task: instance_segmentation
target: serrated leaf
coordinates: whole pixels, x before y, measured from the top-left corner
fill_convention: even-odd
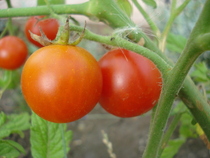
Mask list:
[[[30,117],[28,113],[17,114],[7,115],[6,115],[2,113],[0,115],[0,139],[8,136],[13,133],[18,133],[22,138],[23,136],[23,130],[26,130],[30,128],[30,122],[29,124]]]
[[[158,7],[157,6],[156,2],[154,1],[156,0],[143,0],[144,3],[148,5],[153,7],[154,8]]]
[[[48,0],[51,5],[60,4],[65,4],[65,0]],[[42,5],[46,5],[45,0],[38,0],[37,3],[38,6]]]
[[[60,124],[49,122],[41,118],[34,113],[33,112],[32,118],[31,135],[30,139],[31,145],[31,149],[33,158],[60,158],[64,157],[64,151],[70,151],[69,144],[72,138],[72,132],[65,129],[67,128],[66,124]],[[63,144],[63,140],[62,138],[64,135],[65,145],[65,150]],[[62,129],[63,127],[63,131],[62,133]]]
[[[167,146],[164,150],[161,156],[161,158],[173,158],[174,156],[178,151],[182,145],[184,142],[185,144],[186,139],[184,138],[177,138],[179,139],[169,140],[169,141]]]
[[[25,153],[25,151],[23,147],[19,144],[11,140],[0,140],[0,156],[4,156],[8,158],[12,158],[17,157],[22,153]]]
[[[180,35],[176,35],[172,33],[170,33],[167,38],[167,41],[166,46],[169,51],[180,53],[182,52],[186,44],[187,40],[186,38]]]

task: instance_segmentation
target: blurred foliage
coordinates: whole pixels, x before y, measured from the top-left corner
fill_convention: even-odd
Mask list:
[[[6,139],[5,138],[15,133],[20,135],[20,137],[24,138],[24,134],[23,131],[24,131],[30,128],[30,122],[29,124],[30,116],[28,113],[15,114],[7,115],[2,112],[0,114],[0,152],[0,156],[4,156],[8,158],[12,158],[17,157],[22,153],[25,153],[25,151],[23,147],[21,145],[14,141]]]
[[[161,156],[161,158],[173,158],[177,153],[181,147],[186,141],[189,138],[194,138],[198,137],[198,134],[196,132],[196,127],[194,123],[193,125],[193,119],[189,111],[186,107],[182,102],[179,102],[173,109],[171,113],[171,116],[177,115],[178,113],[182,113],[182,115],[180,119],[180,122],[177,129],[178,133],[178,135],[176,138],[170,139]]]
[[[167,46],[166,44],[167,49],[171,52],[181,53],[183,50],[187,41],[187,40],[184,36],[180,35],[175,35],[177,34],[170,33],[167,39]]]

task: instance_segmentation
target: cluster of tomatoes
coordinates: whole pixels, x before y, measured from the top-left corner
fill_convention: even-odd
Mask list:
[[[56,45],[42,46],[31,38],[29,31],[40,36],[40,27],[49,39],[53,40],[56,36],[59,26],[59,24],[56,19],[46,19],[40,16],[36,16],[29,19],[26,24],[25,29],[25,34],[29,41],[40,48],[36,51],[26,60],[27,56],[27,46],[22,40],[14,36],[9,36],[5,37],[0,40],[0,67],[6,69],[14,70],[24,64],[21,77],[21,86],[23,95],[27,103],[32,110],[41,117],[51,122],[62,123],[71,122],[79,119],[89,113],[95,106],[99,102],[102,107],[111,114],[121,117],[131,117],[140,115],[152,109],[157,104],[161,89],[161,74],[155,65],[148,59],[138,54],[121,48],[113,49],[107,53],[98,61],[86,50],[78,46],[64,45]]]

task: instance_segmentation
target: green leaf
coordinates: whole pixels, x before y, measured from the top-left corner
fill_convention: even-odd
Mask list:
[[[0,77],[0,88],[5,89],[13,89],[17,87],[20,83],[20,75],[18,71],[16,70],[3,70],[2,72],[1,70]]]
[[[29,124],[30,117],[28,113],[17,114],[7,115],[5,115],[2,111],[0,114],[0,139],[8,136],[13,133],[18,133],[22,138],[24,135],[22,131],[30,128],[30,122]]]
[[[153,7],[154,8],[158,7],[157,6],[156,2],[154,1],[156,0],[143,0],[144,3],[148,5]]]
[[[7,88],[10,89],[15,89],[20,83],[20,73],[18,71],[14,71],[13,69],[12,74],[12,78],[10,83]]]
[[[179,102],[172,110],[170,114],[170,116],[177,115],[179,113],[183,113],[188,111],[187,107],[185,106],[183,102]]]
[[[188,109],[185,107],[183,102],[179,102],[173,110],[172,109],[171,115],[176,115],[179,113],[181,113],[182,114],[180,119],[179,136],[178,138],[171,140],[169,140],[169,141],[163,152],[161,156],[161,158],[173,158],[174,156],[178,151],[183,143],[185,143],[186,139],[190,137],[192,138],[192,137],[194,138],[198,136],[196,133],[196,126],[193,124],[192,123],[193,118],[190,113]]]
[[[186,139],[184,138],[177,138],[179,139],[169,140],[169,141],[167,146],[164,150],[161,156],[161,158],[173,158],[174,156],[174,154],[175,156],[182,145],[183,144],[185,143]]]
[[[65,0],[48,0],[51,5],[61,4],[65,4]],[[42,5],[46,5],[45,0],[38,0],[37,3],[38,6]]]
[[[195,69],[191,74],[191,75],[194,79],[195,81],[200,82],[208,82],[210,80],[208,75],[209,71],[205,63],[204,62],[200,62],[200,63],[195,64]]]
[[[180,53],[182,52],[186,44],[187,40],[186,38],[180,35],[176,35],[172,33],[170,33],[167,38],[167,41],[166,46],[169,51]]]
[[[181,121],[181,125],[179,130],[180,136],[187,138],[192,137],[190,138],[194,137],[193,138],[197,137],[196,130],[196,126],[192,124],[192,120],[193,120],[192,116],[188,113],[184,113],[181,118],[180,121]]]
[[[21,153],[25,153],[25,151],[23,147],[19,144],[11,140],[0,140],[0,156],[4,156],[8,158],[18,157]]]
[[[122,10],[130,17],[131,17],[133,10],[132,6],[128,0],[116,0],[117,3],[121,9]]]
[[[72,138],[72,132],[65,129],[67,128],[66,124],[60,124],[49,122],[41,118],[34,113],[32,115],[32,120],[31,135],[30,139],[31,145],[31,149],[33,158],[61,158],[70,150],[69,145],[70,142]]]

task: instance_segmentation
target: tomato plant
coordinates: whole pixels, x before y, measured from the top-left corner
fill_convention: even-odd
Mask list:
[[[21,80],[22,91],[26,101],[32,110],[41,117],[49,121],[59,123],[69,122],[74,121],[82,117],[91,111],[94,107],[98,101],[101,93],[102,85],[102,77],[99,65],[93,56],[88,52],[84,49],[76,46],[58,45],[51,45],[42,48],[33,53],[24,65],[22,73]]]
[[[114,49],[105,54],[99,61],[99,64],[101,68],[103,79],[103,85],[102,94],[100,99],[100,103],[102,107],[110,113],[120,117],[131,117],[140,115],[148,111],[153,108],[156,104],[158,100],[161,90],[161,85],[162,81],[160,72],[154,64],[148,59],[134,52],[123,49]]]
[[[42,16],[33,16],[28,19],[25,25],[25,34],[28,40],[35,45],[39,47],[40,47],[44,46],[42,45],[36,41],[31,38],[30,34],[29,30],[30,31],[35,34],[40,36],[41,35],[40,28],[44,33],[50,40],[54,40],[58,31],[59,25],[58,21],[55,19],[54,18],[44,19],[46,17]]]
[[[6,36],[1,39],[0,40],[0,68],[11,70],[17,69],[18,68],[23,65],[27,57],[28,53],[27,47],[24,41],[18,37],[14,36]]]
[[[73,22],[77,25],[65,25],[65,34],[58,40],[49,41],[45,38],[37,38],[41,43],[52,44],[63,44],[62,48],[68,43],[75,44],[83,38],[107,46],[122,48],[127,50],[114,50],[122,53],[112,55],[105,55],[99,62],[92,67],[86,66],[80,67],[85,60],[80,52],[74,53],[80,57],[73,56],[69,57],[65,56],[69,49],[77,48],[72,46],[66,51],[59,50],[53,46],[48,46],[40,50],[49,50],[49,53],[33,53],[23,70],[22,81],[22,90],[27,102],[34,112],[31,116],[30,137],[30,145],[32,157],[55,157],[71,157],[72,154],[68,155],[69,147],[69,136],[66,131],[67,127],[63,124],[51,123],[39,117],[35,113],[44,118],[56,122],[67,122],[76,120],[88,113],[98,100],[107,111],[121,117],[127,117],[136,116],[150,110],[157,102],[157,109],[152,112],[147,143],[139,144],[145,146],[145,150],[133,157],[152,158],[158,158],[163,157],[172,158],[185,141],[191,136],[188,132],[195,133],[195,129],[191,130],[187,124],[194,126],[196,122],[196,132],[205,143],[209,143],[210,137],[210,125],[209,86],[209,81],[204,67],[195,68],[200,71],[193,77],[205,77],[205,83],[200,84],[200,81],[193,82],[189,72],[197,58],[201,57],[210,50],[210,24],[209,20],[210,8],[210,0],[203,2],[184,0],[178,3],[176,0],[164,2],[160,5],[154,0],[141,1],[137,0],[90,0],[83,3],[74,3],[69,5],[63,0],[56,0],[56,6],[54,0],[39,0],[34,7],[12,8],[11,0],[6,0],[9,9],[0,9],[0,17],[7,19],[0,36],[22,34],[21,30],[13,25],[17,17],[37,16],[32,26],[36,26],[50,15],[64,21],[64,16],[76,14],[84,16],[95,22],[92,26],[88,21],[88,27],[81,27],[85,21],[72,17],[65,20]],[[21,127],[30,119],[10,119],[5,115],[1,113],[0,120],[5,125],[1,126],[11,128],[9,133],[7,128],[5,134],[0,134],[0,147],[6,150],[0,151],[0,155],[4,157],[17,157],[23,153],[30,154],[23,151],[24,148],[10,141],[5,142],[4,137],[8,137],[11,132],[21,133]],[[3,70],[0,75],[0,98],[13,79],[12,71]],[[127,137],[136,135],[132,125],[138,125],[133,120],[141,122],[148,116],[125,120],[131,123],[127,131],[115,126],[116,130],[122,131]],[[154,19],[150,13],[162,12],[163,8],[167,10],[168,16],[160,21],[164,26],[159,25],[161,15]],[[105,134],[103,141],[107,146],[110,157],[116,157],[112,150],[112,143]],[[178,16],[186,8],[187,17],[183,15],[176,25],[173,24]],[[66,40],[70,31],[76,32],[73,39],[80,35],[77,40]],[[102,118],[97,114],[92,117],[100,124],[105,128]],[[180,132],[179,137],[173,138],[172,134],[178,127]],[[132,14],[139,18],[141,13],[140,23],[128,17]],[[114,30],[106,32],[101,22]],[[99,50],[93,47],[92,42],[87,44],[100,54]],[[93,74],[86,70],[93,70],[94,67],[98,72]],[[121,152],[117,157],[129,157]],[[51,32],[57,27],[52,26],[47,28]],[[127,146],[118,146],[120,152]],[[84,157],[87,155],[83,153],[76,157]],[[132,12],[134,6],[139,12]],[[139,53],[147,58],[139,58]],[[98,93],[101,87],[102,96]],[[47,35],[43,29],[38,29],[38,33],[42,30]],[[151,72],[157,71],[156,76]],[[189,117],[182,117],[190,113]],[[172,144],[170,138],[175,140]],[[135,57],[130,51],[135,52]],[[90,134],[96,134],[91,130]],[[95,29],[94,25],[101,31]],[[191,25],[186,25],[189,21]],[[160,90],[161,94],[158,100]],[[150,8],[148,13],[148,5]]]

